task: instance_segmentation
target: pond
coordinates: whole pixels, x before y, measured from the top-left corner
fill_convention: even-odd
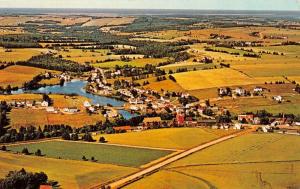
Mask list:
[[[12,94],[34,93],[47,94],[51,93],[54,94],[64,94],[69,95],[74,94],[85,97],[89,98],[93,104],[96,104],[105,105],[109,104],[113,106],[117,106],[119,107],[124,105],[125,103],[124,101],[118,100],[114,98],[107,97],[96,95],[91,94],[86,92],[84,88],[86,86],[87,82],[88,81],[76,80],[72,80],[74,81],[64,83],[64,86],[57,85],[44,87],[40,88],[36,90],[29,90],[25,91],[22,89],[16,90],[18,91],[13,91]],[[119,112],[125,119],[129,119],[133,117],[137,116],[137,114],[132,114],[129,112],[124,110],[120,110]]]

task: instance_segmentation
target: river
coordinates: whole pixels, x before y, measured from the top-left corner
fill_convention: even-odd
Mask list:
[[[54,94],[65,94],[67,95],[74,94],[85,97],[91,100],[92,103],[95,104],[105,105],[109,104],[113,106],[117,106],[119,107],[124,105],[125,103],[124,101],[118,100],[114,98],[112,98],[91,94],[86,92],[84,88],[86,86],[87,82],[88,81],[76,80],[72,80],[74,81],[64,83],[64,86],[56,85],[43,87],[36,90],[31,90],[25,91],[22,89],[16,90],[18,91],[13,91],[12,94],[34,93],[47,94],[51,93]],[[137,114],[132,114],[129,112],[124,110],[120,110],[119,112],[125,119],[129,119],[133,117],[137,116]]]

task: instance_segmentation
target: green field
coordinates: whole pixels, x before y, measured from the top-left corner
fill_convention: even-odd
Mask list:
[[[273,134],[252,134],[230,140],[203,150],[171,164],[166,168],[161,171],[130,185],[125,188],[139,188],[143,186],[147,186],[147,188],[170,188],[174,189],[187,188],[220,188],[228,189],[237,188],[241,189],[264,188],[300,188],[300,153],[299,148],[300,137],[296,136]]]
[[[228,108],[232,113],[241,114],[239,113],[252,112],[256,112],[259,110],[265,110],[271,113],[275,114],[284,113],[289,114],[300,115],[300,108],[299,110],[300,102],[300,96],[298,95],[290,94],[286,93],[288,94],[283,95],[285,102],[279,103],[269,98],[257,97],[245,98],[233,99],[235,100],[229,99],[225,99],[216,101],[215,103],[219,106]],[[283,93],[273,93],[278,95],[278,94],[282,95]],[[287,102],[288,100],[291,102]],[[272,95],[271,93],[270,96]]]
[[[55,141],[47,142],[29,144],[25,144],[9,147],[9,150],[16,152],[21,152],[24,147],[27,147],[30,153],[35,153],[39,148],[46,157],[67,159],[74,160],[82,160],[83,155],[89,160],[92,156],[96,159],[98,163],[104,163],[120,165],[127,166],[138,167],[145,164],[167,155],[171,153],[171,151],[155,150],[139,148],[112,146],[93,143],[88,144],[86,143],[75,142]]]

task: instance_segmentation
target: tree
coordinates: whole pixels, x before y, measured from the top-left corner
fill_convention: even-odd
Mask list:
[[[0,180],[0,188],[3,189],[37,189],[41,186],[39,185],[49,185],[48,181],[48,177],[44,172],[36,173],[27,172],[23,169],[19,170],[21,171],[10,171],[6,177],[7,178],[1,179]],[[58,183],[56,182],[51,182],[56,184]]]
[[[23,148],[22,153],[26,155],[29,155],[29,152],[27,148],[25,148],[27,147]]]
[[[42,156],[41,150],[39,148],[35,153],[36,156]]]
[[[79,139],[78,134],[76,133],[72,134],[71,135],[71,140],[76,141],[80,140]]]
[[[7,150],[6,146],[2,146],[1,149],[1,151],[6,151]]]
[[[63,132],[62,137],[62,139],[66,140],[70,140],[71,138],[69,133],[67,132]]]
[[[93,162],[97,161],[96,160],[93,155],[91,158],[92,163]]]
[[[81,138],[85,141],[88,142],[94,142],[94,140],[91,135],[90,133],[88,133],[84,134],[85,135]]]
[[[103,137],[100,137],[99,142],[101,143],[105,143],[106,141],[107,140]]]

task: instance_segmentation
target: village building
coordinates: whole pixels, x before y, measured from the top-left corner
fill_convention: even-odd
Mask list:
[[[184,124],[185,118],[184,114],[182,114],[178,113],[176,116],[176,121],[179,126],[183,126]]]
[[[85,101],[83,105],[86,109],[87,108],[91,107],[91,106],[90,102],[86,101]]]
[[[48,113],[57,113],[57,112],[54,107],[50,106],[52,107],[47,107],[46,110]]]
[[[254,117],[254,115],[252,114],[244,114],[242,115],[238,115],[238,120],[239,122],[243,122],[246,121],[248,123],[253,123]]]
[[[48,107],[49,105],[50,104],[46,101],[43,101],[41,104],[42,107]]]
[[[255,87],[253,91],[253,92],[258,93],[263,92],[265,90],[261,87]]]
[[[121,126],[119,127],[113,127],[113,128],[116,133],[125,132],[129,132],[134,130],[134,128],[130,126]]]
[[[63,112],[73,114],[79,112],[79,110],[75,107],[71,107],[69,108],[65,108],[64,107]]]
[[[234,90],[234,91],[236,95],[241,96],[245,96],[246,92],[246,90],[240,87],[239,87]]]
[[[274,96],[273,99],[278,102],[282,102],[283,100],[282,96]]]

